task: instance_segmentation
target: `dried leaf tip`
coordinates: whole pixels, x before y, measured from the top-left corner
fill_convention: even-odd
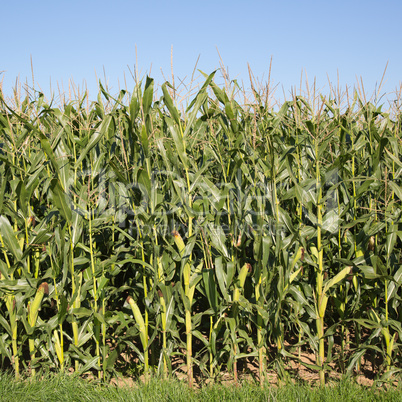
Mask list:
[[[44,282],[39,286],[38,290],[42,292],[47,295],[49,294],[49,287],[47,282]]]

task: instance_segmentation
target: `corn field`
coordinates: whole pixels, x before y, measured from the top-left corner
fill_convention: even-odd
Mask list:
[[[257,366],[256,378],[263,383],[270,369],[285,381],[291,361],[318,373],[322,385],[332,372],[356,376],[366,363],[378,378],[391,379],[402,369],[401,340],[402,141],[401,132],[402,117],[398,98],[388,113],[355,93],[342,108],[335,96],[295,97],[273,110],[262,93],[253,92],[253,102],[241,106],[234,95],[235,86],[221,89],[210,74],[184,110],[179,107],[173,86],[166,81],[158,96],[153,79],[148,77],[136,85],[132,93],[123,90],[114,98],[101,85],[97,101],[90,103],[83,96],[55,108],[40,92],[7,100],[0,95],[0,364],[2,370],[12,368],[17,378],[25,370],[33,377],[44,370],[73,370],[78,373],[90,372],[107,381],[128,364],[137,375],[167,377],[181,370],[192,386],[195,377],[216,378],[225,370],[237,381],[246,360]],[[313,353],[316,360],[307,364],[301,354]]]

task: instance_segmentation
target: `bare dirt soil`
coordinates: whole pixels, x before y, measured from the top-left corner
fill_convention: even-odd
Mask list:
[[[303,363],[313,365],[315,364],[315,356],[312,352],[303,351],[300,355],[300,359],[302,363],[294,361],[290,361],[285,365],[285,370],[288,375],[288,380],[295,382],[304,383],[312,386],[319,385],[319,373],[315,370],[309,368],[302,364]],[[259,383],[259,369],[256,359],[247,358],[238,360],[238,384],[244,382]],[[229,386],[237,385],[234,379],[233,373],[229,371],[222,371],[215,379],[207,378],[194,366],[194,387],[198,388],[205,384],[216,382]],[[362,359],[361,365],[359,373],[354,373],[354,378],[359,384],[370,387],[374,384],[376,374],[373,370],[372,362]],[[187,378],[186,365],[183,359],[176,358],[172,365],[175,371],[173,376],[181,381],[186,382]],[[145,381],[144,375],[138,377],[124,376],[117,378],[113,378],[111,383],[120,386],[134,386],[138,380]],[[265,371],[265,378],[268,383],[275,386],[281,385],[281,381],[275,369],[268,367]],[[326,379],[327,383],[338,380],[342,377],[342,373],[334,369],[326,373]],[[393,385],[398,385],[396,380]]]

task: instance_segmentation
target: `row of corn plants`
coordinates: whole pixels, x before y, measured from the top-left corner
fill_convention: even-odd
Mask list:
[[[92,372],[106,381],[129,365],[136,374],[168,376],[179,370],[186,374],[191,387],[195,375],[214,378],[229,370],[236,382],[245,362],[255,362],[261,384],[272,369],[285,381],[292,361],[317,372],[323,385],[329,373],[358,374],[364,364],[385,380],[402,370],[400,349],[401,329],[402,150],[401,135],[402,116],[397,99],[389,112],[354,95],[344,106],[336,96],[295,97],[274,111],[261,93],[253,92],[254,101],[241,106],[236,99],[237,83],[223,90],[215,83],[213,72],[183,110],[173,87],[167,81],[158,92],[149,76],[129,93],[123,90],[115,98],[100,85],[99,97],[93,103],[82,97],[56,107],[38,92],[7,100],[1,93],[0,118],[0,365],[4,370],[11,366],[17,378],[24,369],[34,377],[39,370],[74,370],[78,373]],[[315,362],[306,362],[303,353],[315,353]]]

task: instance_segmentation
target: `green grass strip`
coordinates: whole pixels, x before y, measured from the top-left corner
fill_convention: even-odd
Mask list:
[[[146,384],[138,382],[130,387],[119,387],[92,382],[78,377],[62,374],[48,375],[41,379],[31,379],[16,381],[10,374],[0,373],[0,401],[26,402],[35,401],[61,401],[65,402],[90,401],[159,401],[254,401],[315,401],[320,402],[329,401],[390,401],[394,402],[402,401],[402,391],[401,387],[387,389],[361,386],[349,380],[342,380],[334,384],[323,387],[292,384],[285,385],[279,388],[267,385],[263,390],[258,384],[244,383],[236,387],[219,384],[207,385],[192,391],[185,383],[174,380],[166,380],[152,379]]]

